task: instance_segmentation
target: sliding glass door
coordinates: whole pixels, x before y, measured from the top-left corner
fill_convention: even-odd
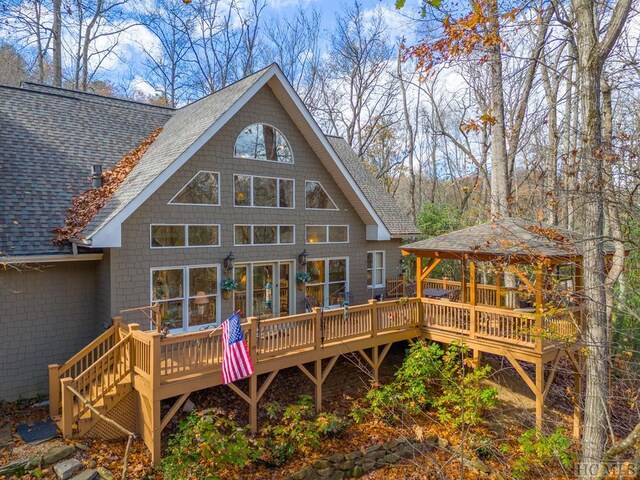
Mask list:
[[[234,268],[234,277],[240,286],[234,293],[234,309],[243,312],[243,317],[252,316],[258,316],[266,318],[289,315],[295,312],[294,297],[293,261],[275,261],[271,262],[260,262],[245,264],[237,264]]]

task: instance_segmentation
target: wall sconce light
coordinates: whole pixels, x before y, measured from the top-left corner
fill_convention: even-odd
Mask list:
[[[309,253],[308,253],[305,248],[299,255],[298,260],[299,264],[303,266],[307,264],[307,260]]]
[[[224,266],[225,271],[229,272],[233,269],[235,258],[235,256],[232,251],[231,251],[224,260],[223,266]]]

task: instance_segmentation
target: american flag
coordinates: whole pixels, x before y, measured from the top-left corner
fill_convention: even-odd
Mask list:
[[[223,323],[222,328],[223,355],[222,364],[222,373],[223,383],[227,384],[252,375],[254,371],[247,345],[240,325],[240,319],[239,312],[236,312]]]

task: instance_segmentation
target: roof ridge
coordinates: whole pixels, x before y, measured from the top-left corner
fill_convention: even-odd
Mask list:
[[[66,94],[67,93],[75,95],[82,95],[103,101],[110,101],[126,103],[132,105],[172,111],[177,110],[172,107],[152,104],[144,102],[116,97],[111,97],[91,92],[77,90],[34,82],[24,81],[21,83],[21,87],[11,87],[24,91],[34,92],[58,96],[80,100],[79,98]],[[54,92],[43,91],[36,88],[29,88],[28,86],[38,87],[46,89],[54,90]]]

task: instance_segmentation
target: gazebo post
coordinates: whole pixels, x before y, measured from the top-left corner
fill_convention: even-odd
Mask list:
[[[476,264],[474,261],[470,261],[468,265],[469,266],[470,288],[469,302],[471,306],[470,311],[470,323],[471,338],[475,338],[477,327],[477,317],[475,308],[477,303],[476,288],[477,290],[476,273]],[[480,367],[482,359],[482,352],[476,348],[473,352],[473,361],[476,369]]]
[[[502,280],[503,271],[500,265],[499,265],[495,268],[497,268],[496,273],[496,304],[496,308],[501,308],[502,306],[502,297],[501,299],[502,291]]]
[[[418,256],[416,258],[416,298],[422,298],[423,294],[422,289],[422,282],[421,278],[422,270],[422,257]]]
[[[466,276],[466,255],[461,258],[461,294],[462,302],[463,304],[468,303],[468,301],[466,289],[467,285]]]

